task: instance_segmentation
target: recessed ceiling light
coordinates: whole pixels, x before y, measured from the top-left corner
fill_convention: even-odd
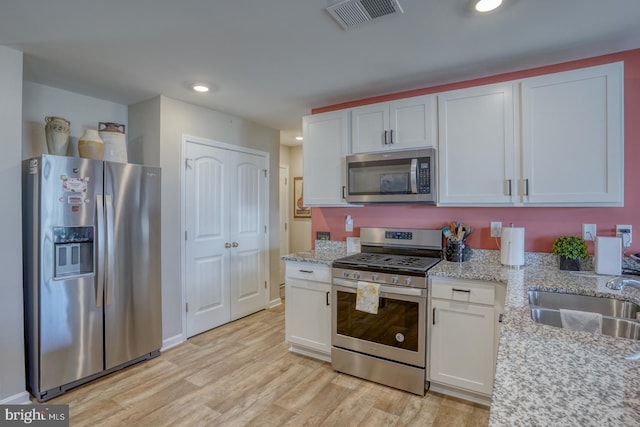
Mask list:
[[[298,141],[302,141],[303,139],[303,137],[301,136],[297,136],[294,138]]]
[[[209,91],[209,87],[203,84],[193,84],[192,87],[193,90],[197,92],[204,93],[208,92]]]
[[[502,0],[478,0],[475,5],[475,7],[476,11],[481,12],[488,12],[493,10],[497,8],[502,4]]]

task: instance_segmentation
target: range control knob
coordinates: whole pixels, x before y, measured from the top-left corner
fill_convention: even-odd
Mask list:
[[[354,272],[353,276],[355,279],[359,279],[361,276],[359,272]]]
[[[372,276],[372,280],[376,281],[377,280],[379,279],[379,275],[378,273],[374,273]]]
[[[348,278],[350,273],[348,272],[350,271],[343,271],[342,274],[344,278]]]
[[[391,280],[392,284],[397,284],[399,279],[398,276],[394,276],[390,278],[392,279]]]
[[[410,277],[406,277],[404,281],[406,285],[410,285],[412,281],[412,278]]]

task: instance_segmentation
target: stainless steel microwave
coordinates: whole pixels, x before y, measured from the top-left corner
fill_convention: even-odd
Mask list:
[[[436,204],[435,167],[435,148],[413,150],[396,151],[350,155],[346,157],[347,177],[346,201],[350,203],[421,203]]]

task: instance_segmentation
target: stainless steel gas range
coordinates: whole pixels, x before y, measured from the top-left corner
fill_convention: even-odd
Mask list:
[[[334,260],[332,268],[332,366],[335,370],[421,395],[429,388],[426,381],[427,341],[427,271],[441,260],[442,250],[442,239],[441,230],[427,230],[372,228],[361,228],[361,253]],[[363,289],[377,289],[377,313],[362,310],[360,305]]]

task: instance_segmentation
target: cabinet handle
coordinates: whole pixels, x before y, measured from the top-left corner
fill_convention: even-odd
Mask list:
[[[528,179],[524,179],[524,194],[525,196],[529,196],[529,181]]]
[[[342,199],[346,199],[346,186],[342,186]]]
[[[329,306],[330,304],[329,297],[330,299],[330,291],[327,291],[326,294],[326,306]]]
[[[388,143],[388,131],[385,130],[384,133],[384,144],[387,145]]]
[[[313,273],[313,270],[308,270],[300,269],[299,272],[306,273]]]
[[[499,317],[498,322],[501,323],[503,322],[503,316],[504,316],[502,312],[500,315],[499,313]]]
[[[432,310],[432,325],[433,325],[437,324],[435,322],[436,309],[435,306]]]
[[[391,130],[390,131],[390,144],[394,144],[393,137],[393,132],[395,131]]]
[[[508,196],[511,196],[512,194],[512,180],[510,179],[507,180],[508,186]]]
[[[452,292],[457,292],[470,293],[471,291],[472,290],[460,289],[456,288],[452,288]]]

